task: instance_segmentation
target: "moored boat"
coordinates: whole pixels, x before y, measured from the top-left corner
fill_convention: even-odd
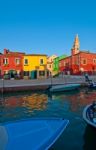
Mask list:
[[[65,119],[59,118],[51,118],[47,119],[34,119],[19,121],[3,124],[0,125],[0,150],[25,150],[29,149],[36,150],[47,150],[59,137],[65,129],[69,122],[70,121]]]
[[[88,124],[96,128],[96,103],[93,102],[93,104],[88,105],[84,108],[83,113],[83,118],[87,123]]]
[[[88,84],[88,87],[94,89],[96,88],[96,82],[92,82]]]
[[[91,80],[89,78],[88,74],[85,75],[85,80],[88,84],[89,89],[90,88],[94,88],[92,89],[96,88],[96,82],[94,82]]]
[[[62,85],[57,85],[53,86],[48,90],[51,92],[55,92],[68,91],[74,90],[79,88],[80,86],[80,84],[64,84]]]

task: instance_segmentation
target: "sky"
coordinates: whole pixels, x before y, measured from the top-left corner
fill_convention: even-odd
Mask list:
[[[50,56],[50,55],[55,54],[59,56],[64,54],[69,55],[71,54],[71,48],[72,48],[75,36],[78,34],[80,42],[80,50],[88,50],[91,52],[95,53],[96,51],[96,4],[95,0],[0,0],[0,52],[3,52],[3,49],[6,48],[12,51],[17,51],[24,52],[28,54],[46,54]]]

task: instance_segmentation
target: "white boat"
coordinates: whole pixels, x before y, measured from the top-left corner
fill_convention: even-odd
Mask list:
[[[48,149],[59,137],[65,129],[69,122],[68,120],[60,118],[52,118],[50,119],[35,119],[19,121],[9,123],[5,124],[1,124],[0,127],[0,150],[48,150]]]
[[[83,113],[83,118],[87,123],[88,124],[96,128],[96,108],[94,110],[94,107],[96,107],[96,104],[94,105],[95,104],[91,104],[89,105],[88,105],[84,108]]]
[[[57,85],[53,86],[48,90],[51,92],[55,92],[68,91],[78,89],[80,86],[80,84],[65,84],[61,85]]]

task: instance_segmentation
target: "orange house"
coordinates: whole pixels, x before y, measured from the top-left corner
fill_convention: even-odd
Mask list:
[[[88,51],[82,51],[78,48],[80,48],[78,35],[77,34],[73,45],[73,46],[71,50],[71,56],[64,58],[63,59],[59,61],[59,69],[60,71],[65,73],[66,74],[74,74],[78,75],[83,74],[87,72],[89,74],[96,74],[96,53],[91,53]]]
[[[0,54],[0,73],[1,77],[3,77],[7,79],[8,78],[22,78],[23,74],[23,63],[24,53],[16,52],[12,52],[7,49],[4,49],[4,54]]]

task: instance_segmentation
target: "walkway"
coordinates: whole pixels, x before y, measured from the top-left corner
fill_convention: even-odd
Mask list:
[[[51,86],[51,84],[54,85],[59,84],[74,83],[81,83],[79,84],[84,85],[86,84],[85,79],[85,77],[83,76],[72,76],[64,75],[66,76],[62,76],[54,78],[42,79],[26,80],[0,80],[0,91],[2,91],[2,88],[5,92],[8,91],[16,91],[20,90],[18,91],[23,90],[44,90],[48,88],[50,84]],[[96,81],[96,76],[92,76],[88,78],[92,79],[94,81]]]

